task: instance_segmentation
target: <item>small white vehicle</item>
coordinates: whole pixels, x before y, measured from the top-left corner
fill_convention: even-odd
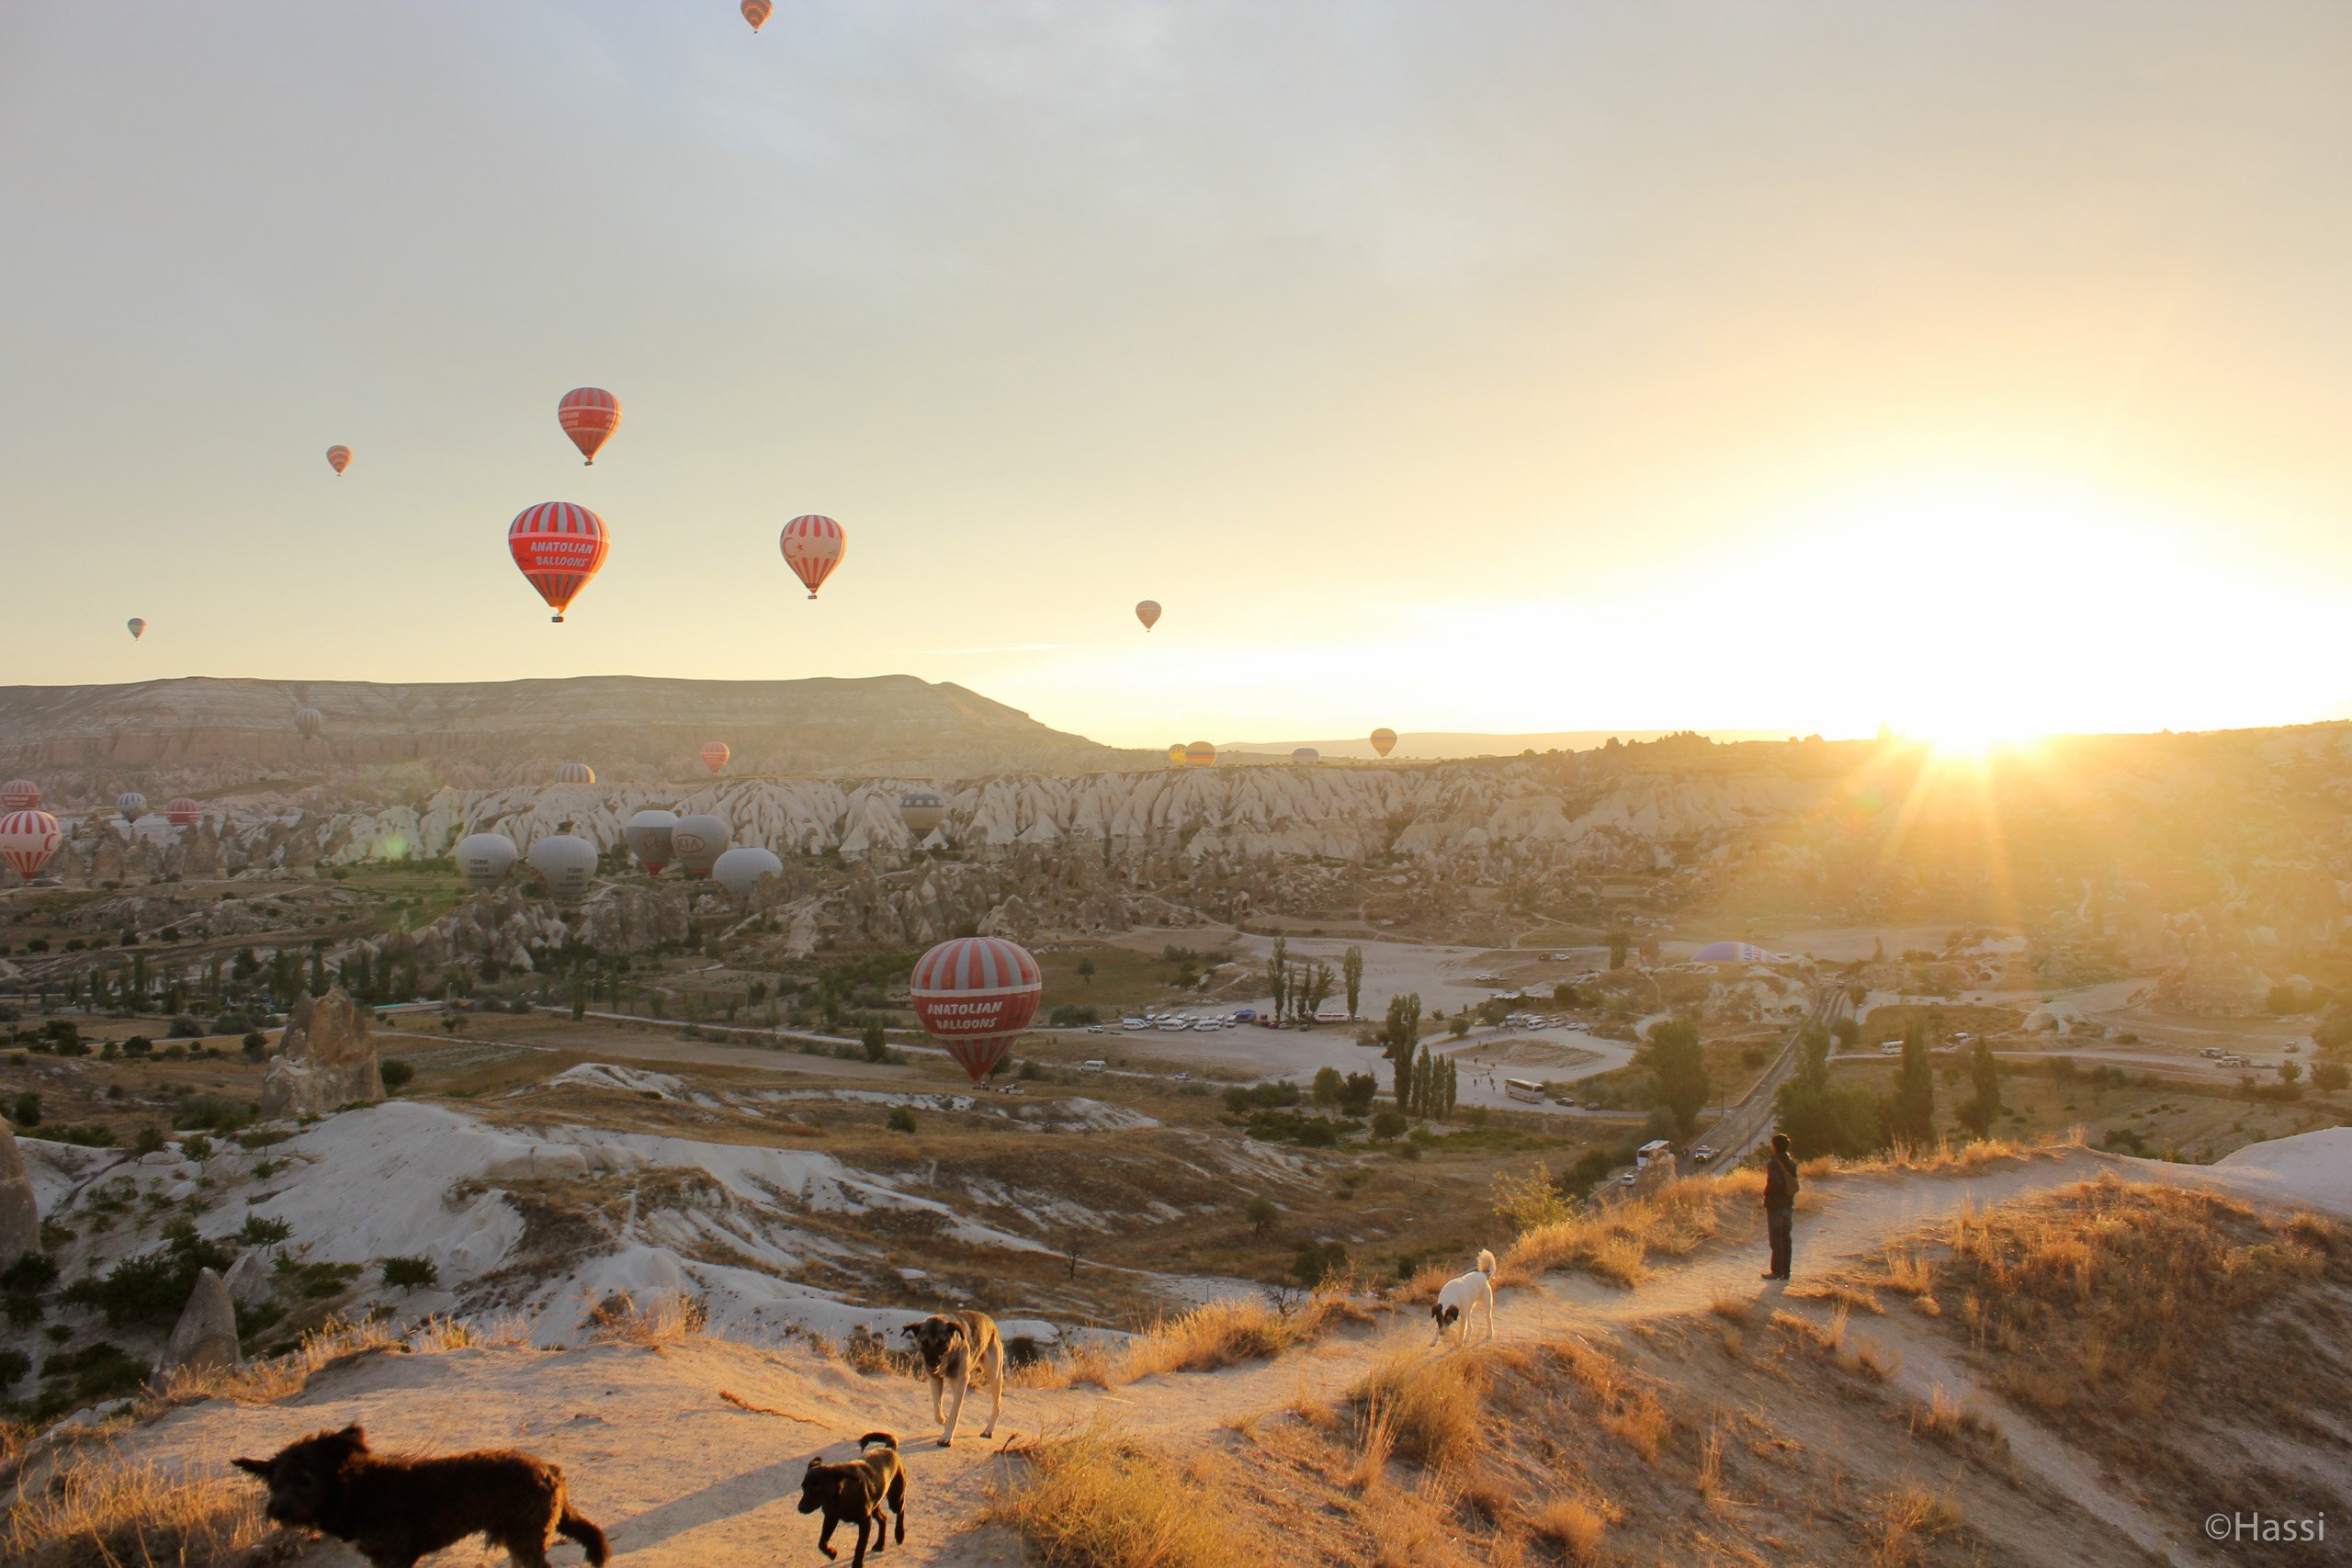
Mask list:
[[[1880,1048],[1881,1054],[1884,1055],[1896,1055],[1901,1054],[1903,1047],[1902,1043],[1895,1041],[1887,1041],[1881,1043]]]
[[[1182,1082],[1190,1082],[1192,1076],[1189,1072],[1180,1071],[1172,1075],[1172,1081]]]
[[[2223,1056],[2224,1053],[2220,1047],[2209,1047],[2203,1048],[2200,1052],[2201,1056],[2211,1059],[2218,1059]]]
[[[1007,1095],[1022,1095],[1025,1092],[1021,1084],[1017,1082],[1011,1082],[1002,1086],[999,1092]]]
[[[1122,1027],[1131,1029],[1149,1028],[1149,1021],[1140,1017],[1127,1017],[1120,1020]]]
[[[1691,1152],[1691,1158],[1694,1164],[1703,1165],[1710,1162],[1717,1152],[1711,1145],[1702,1145],[1695,1147]]]
[[[2282,1050],[2288,1054],[2297,1054],[2300,1050],[2299,1043],[2289,1042],[2283,1045]]]
[[[1084,1061],[1081,1065],[1081,1070],[1088,1073],[1099,1073],[1104,1071],[1106,1067],[1106,1062],[1102,1059],[1091,1059]]]
[[[1087,1032],[1094,1034],[1102,1034],[1105,1032],[1105,1026],[1098,1025],[1088,1026]]]

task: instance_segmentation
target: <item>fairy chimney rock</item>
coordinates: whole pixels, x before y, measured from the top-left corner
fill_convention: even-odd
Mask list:
[[[385,1098],[373,1037],[367,1021],[347,992],[338,986],[322,998],[305,996],[297,1000],[280,1041],[280,1050],[265,1077],[261,1112],[266,1118],[322,1114],[354,1101],[376,1101]]]
[[[28,1254],[39,1250],[39,1219],[34,1193],[13,1132],[0,1122],[0,1270],[4,1270]]]
[[[159,1385],[180,1367],[235,1367],[242,1363],[233,1301],[220,1276],[209,1268],[199,1269],[190,1298],[156,1364],[154,1379]]]

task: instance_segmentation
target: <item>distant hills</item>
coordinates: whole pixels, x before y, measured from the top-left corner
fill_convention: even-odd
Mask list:
[[[1677,732],[1666,729],[1619,729],[1516,734],[1401,731],[1389,760],[1464,758],[1492,755],[1516,755],[1530,749],[1537,752],[1579,750],[1605,745],[1613,738],[1626,742],[1655,740]],[[1313,747],[1326,759],[1370,759],[1377,756],[1366,737],[1350,739],[1219,743],[1220,755],[1287,757],[1297,747]],[[1756,740],[1784,741],[1792,738],[1787,729],[1717,729],[1700,732],[1717,743]]]

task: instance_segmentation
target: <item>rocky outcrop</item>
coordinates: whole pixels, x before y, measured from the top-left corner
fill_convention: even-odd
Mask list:
[[[233,1368],[243,1363],[236,1326],[234,1301],[221,1277],[208,1267],[199,1270],[189,1299],[155,1366],[154,1382],[160,1386],[178,1369]]]
[[[13,1131],[0,1122],[0,1270],[5,1270],[27,1254],[40,1250],[39,1216],[34,1192]]]
[[[319,1115],[351,1102],[382,1100],[385,1097],[374,1041],[367,1020],[343,987],[336,987],[322,998],[305,995],[296,1002],[277,1054],[264,1077],[261,1108],[265,1118]]]

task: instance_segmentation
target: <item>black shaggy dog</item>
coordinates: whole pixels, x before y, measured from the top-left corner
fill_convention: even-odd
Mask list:
[[[875,1552],[884,1551],[890,1525],[882,1517],[886,1506],[896,1517],[896,1540],[903,1545],[905,1537],[904,1501],[906,1476],[899,1457],[895,1438],[888,1432],[872,1432],[859,1438],[860,1458],[831,1465],[812,1458],[805,1473],[798,1511],[804,1515],[823,1510],[824,1519],[818,1544],[829,1560],[838,1555],[830,1543],[836,1525],[854,1520],[858,1532],[852,1568],[863,1568],[871,1524]]]
[[[558,1534],[582,1544],[589,1562],[602,1568],[610,1553],[603,1530],[571,1509],[560,1467],[517,1450],[484,1450],[431,1459],[379,1456],[369,1450],[363,1428],[356,1425],[334,1432],[321,1432],[288,1446],[268,1460],[235,1459],[234,1465],[264,1480],[270,1488],[266,1515],[277,1524],[310,1529],[350,1542],[374,1568],[411,1568],[421,1558],[479,1532],[509,1553],[519,1568],[549,1568],[546,1550]]]

